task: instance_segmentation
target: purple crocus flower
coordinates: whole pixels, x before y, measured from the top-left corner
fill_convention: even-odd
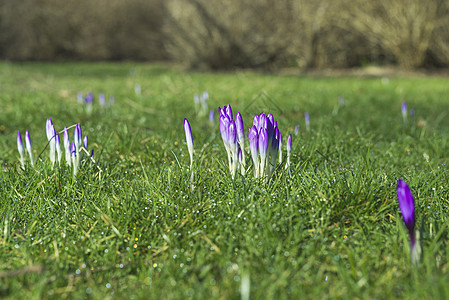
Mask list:
[[[410,238],[413,247],[415,242],[414,238],[415,216],[414,200],[410,190],[407,184],[403,180],[399,179],[397,187],[397,193],[399,205],[404,222],[409,232]]]
[[[405,101],[403,101],[401,109],[402,116],[403,118],[403,122],[406,123],[407,121],[407,105]]]
[[[239,113],[241,112],[237,112],[235,119],[235,123],[237,132],[237,140],[239,145],[242,150],[242,164],[244,168],[245,166],[245,154],[244,150],[245,144],[245,139],[244,126],[241,114]]]
[[[83,141],[84,147],[87,151],[88,145],[88,137],[86,134]]]
[[[104,93],[100,93],[99,96],[99,102],[100,106],[103,106],[101,107],[105,106],[105,97]]]
[[[79,155],[79,153],[77,153],[75,145],[75,142],[72,142],[72,145],[71,150],[72,150],[71,154],[73,170],[73,174],[75,177],[78,171]]]
[[[57,131],[55,137],[55,142],[57,158],[58,163],[60,164],[61,158],[61,154],[60,139],[59,134]]]
[[[248,138],[250,146],[251,155],[253,160],[254,166],[255,177],[257,178],[259,175],[259,136],[257,128],[254,124],[249,130]]]
[[[421,250],[419,245],[416,241],[415,230],[415,211],[414,200],[411,192],[407,184],[403,180],[399,179],[397,185],[397,193],[399,205],[403,219],[405,225],[408,230],[410,239],[410,244],[411,258],[413,263],[419,262],[420,254]]]
[[[285,167],[286,169],[290,167],[291,148],[292,138],[290,133],[287,140],[286,150],[287,152],[287,159]]]
[[[279,150],[280,136],[280,132],[278,128],[276,127],[272,138],[270,152],[271,156],[270,169],[269,167],[270,172],[270,176],[273,171],[276,164],[276,160],[278,156]]]
[[[225,114],[224,110],[220,107],[218,107],[218,112],[219,118],[221,118],[225,116]]]
[[[307,112],[305,112],[305,120],[306,130],[309,131],[310,129],[310,124],[309,113]]]
[[[236,125],[234,120],[231,120],[229,123],[228,135],[228,139],[232,162],[230,172],[231,170],[231,176],[234,178],[238,163],[238,151],[237,132]]]
[[[225,112],[227,116],[228,116],[230,120],[231,120],[235,119],[233,118],[233,114],[232,109],[230,104],[228,104],[228,105],[224,107]]]
[[[94,99],[94,97],[92,93],[90,92],[86,97],[84,100],[86,104],[92,104],[92,103]]]
[[[185,117],[184,122],[184,127],[187,145],[190,157],[190,169],[192,169],[193,162],[193,158],[194,148],[193,139],[190,125],[188,120]]]
[[[69,134],[66,126],[65,128],[64,126],[63,141],[64,146],[66,163],[70,166],[71,164],[71,147],[69,139]]]
[[[21,131],[17,131],[17,145],[20,156],[20,161],[22,169],[26,168],[25,167],[24,156],[24,151],[22,139],[20,132]]]
[[[47,138],[49,142],[50,150],[50,160],[52,164],[53,165],[54,165],[56,160],[55,155],[56,148],[55,135],[55,131],[51,118],[48,118],[46,124],[46,132]]]
[[[294,131],[295,135],[298,135],[299,133],[299,125],[296,125]]]
[[[213,124],[215,121],[215,115],[214,110],[210,110],[209,115],[209,121]]]
[[[260,162],[259,173],[261,177],[263,177],[265,169],[267,155],[268,143],[268,134],[266,128],[261,128],[259,132],[259,148]]]
[[[259,131],[260,126],[259,128],[259,120],[260,116],[259,115],[255,115],[253,121],[253,126],[255,126]]]
[[[27,151],[30,157],[31,166],[34,168],[34,163],[32,151],[31,141],[28,129],[25,133],[25,143]]]
[[[266,118],[266,127],[268,135],[268,141],[270,144],[272,140],[275,132],[274,127],[275,129],[274,122],[274,118],[272,114],[270,113],[269,113]]]

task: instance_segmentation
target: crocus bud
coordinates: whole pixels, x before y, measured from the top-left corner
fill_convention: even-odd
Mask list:
[[[309,131],[310,129],[310,123],[309,114],[307,111],[305,114],[305,120],[306,130]]]
[[[259,132],[259,149],[260,161],[260,165],[259,169],[260,175],[262,178],[264,175],[266,162],[268,145],[268,134],[266,128],[261,128]]]
[[[292,141],[291,134],[289,134],[287,141],[286,149],[287,155],[287,159],[285,167],[286,169],[290,167],[290,163],[291,163],[290,159],[291,155],[291,145]]]
[[[407,122],[407,105],[405,101],[403,101],[401,109],[403,120],[404,123]]]
[[[415,211],[414,200],[411,192],[407,184],[403,180],[399,179],[397,186],[397,193],[399,206],[403,219],[405,225],[408,230],[410,239],[410,243],[411,259],[414,264],[418,263],[420,258],[421,250],[419,243],[420,241],[416,242],[415,235]]]
[[[105,106],[105,97],[104,93],[100,93],[99,96],[99,103],[101,107]]]
[[[228,138],[231,156],[232,157],[231,172],[232,177],[234,177],[237,168],[238,162],[238,151],[237,134],[236,125],[234,120],[229,121]]]
[[[399,179],[397,187],[397,193],[399,205],[404,222],[409,232],[412,244],[414,244],[414,238],[415,216],[414,199],[408,186],[405,182]]]
[[[233,114],[232,109],[230,104],[228,104],[228,105],[223,108],[225,108],[225,112],[227,116],[228,116],[230,120],[231,120],[235,119],[233,118]]]
[[[242,118],[240,112],[237,112],[235,119],[235,122],[237,134],[237,139],[240,145],[240,146],[244,145],[244,127]]]
[[[30,137],[28,130],[25,133],[25,143],[28,154],[29,153],[31,165],[34,169],[34,162],[33,158],[31,142]]]
[[[84,147],[87,151],[88,143],[88,137],[86,134],[83,141]]]
[[[259,136],[257,128],[254,124],[253,127],[251,127],[249,131],[248,138],[250,146],[251,155],[253,160],[254,166],[255,178],[259,177],[259,164],[260,166],[259,159]]]
[[[20,157],[20,161],[22,169],[26,168],[25,167],[24,156],[24,151],[22,139],[21,135],[19,131],[17,131],[17,145]]]
[[[255,115],[253,121],[253,126],[255,126],[258,131],[260,129],[259,124],[259,115]]]
[[[71,154],[73,170],[73,174],[75,177],[78,171],[78,162],[79,162],[77,158],[79,156],[74,149],[75,149],[75,146],[73,142],[72,145],[72,150]]]
[[[237,133],[237,139],[241,149],[242,149],[242,162],[243,168],[245,165],[245,153],[244,149],[245,145],[245,137],[243,121],[240,113],[238,111],[235,118],[235,122]]]
[[[71,148],[69,138],[69,134],[66,126],[65,128],[64,126],[63,141],[64,146],[66,163],[70,166],[71,164]]]
[[[51,118],[49,118],[47,119],[46,128],[46,132],[47,138],[49,142],[50,150],[50,160],[52,164],[53,165],[54,165],[56,160],[55,155],[56,148],[55,137],[55,131]]]
[[[279,148],[279,144],[280,132],[278,128],[276,128],[273,135],[272,139],[270,152],[271,152],[270,172],[272,172],[276,165],[276,160],[278,156]]]
[[[194,148],[193,139],[190,125],[187,119],[184,119],[184,127],[187,145],[190,157],[190,169],[192,169],[193,162],[193,158]]]
[[[278,142],[279,140],[279,145],[278,149],[279,155],[278,160],[279,158],[279,164],[281,164],[283,159],[282,154],[282,144],[283,146],[282,140],[282,136],[280,132],[276,126],[275,128],[279,131]]]
[[[55,143],[57,156],[57,160],[60,165],[61,157],[62,157],[61,154],[60,139],[59,134],[60,133],[56,132],[55,139]]]
[[[215,117],[214,110],[210,110],[209,115],[209,120],[211,123],[212,125],[215,121]]]

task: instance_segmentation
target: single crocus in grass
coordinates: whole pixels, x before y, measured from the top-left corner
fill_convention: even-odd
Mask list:
[[[309,114],[307,111],[305,114],[305,122],[306,130],[309,131],[310,129],[310,123]]]
[[[290,159],[291,155],[291,145],[292,141],[291,134],[289,134],[287,141],[286,150],[287,154],[286,163],[285,167],[286,169],[290,167],[290,163],[291,163]]]
[[[420,256],[420,252],[419,242],[416,241],[415,228],[415,212],[414,199],[410,190],[407,184],[403,180],[399,179],[397,185],[397,194],[399,205],[403,219],[405,225],[408,230],[409,235],[410,239],[410,247],[411,257],[412,263],[418,263]]]
[[[192,169],[193,162],[193,158],[194,148],[193,139],[190,125],[188,120],[185,117],[184,122],[184,127],[187,145],[190,157],[190,169]]]
[[[250,146],[251,155],[253,160],[254,168],[254,175],[256,178],[259,177],[259,168],[260,164],[259,159],[259,136],[258,131],[256,126],[254,124],[249,130],[248,138]]]
[[[210,110],[209,115],[209,120],[211,124],[214,124],[215,120],[215,115],[214,110]]]
[[[86,112],[90,114],[92,111],[94,97],[92,93],[89,93],[84,100],[85,100],[86,108]]]
[[[404,124],[405,123],[407,122],[407,105],[405,101],[404,100],[402,104],[401,111]]]
[[[17,131],[17,145],[20,157],[20,161],[22,169],[24,169],[25,168],[24,153],[23,143],[22,138],[20,132],[21,131]]]
[[[299,125],[296,125],[294,131],[295,135],[298,135],[299,133]]]
[[[87,151],[88,145],[88,137],[86,134],[83,140],[84,147]]]
[[[106,103],[105,101],[105,97],[104,93],[100,93],[99,96],[99,103],[101,107],[104,107]]]
[[[25,143],[27,151],[30,157],[30,162],[32,167],[34,168],[34,163],[32,151],[31,141],[28,129],[25,133]]]

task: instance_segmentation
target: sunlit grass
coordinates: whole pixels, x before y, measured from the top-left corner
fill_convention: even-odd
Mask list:
[[[249,278],[251,298],[394,298],[448,298],[448,155],[447,78],[327,78],[293,77],[244,73],[228,74],[184,73],[165,66],[126,64],[4,64],[0,65],[2,89],[0,96],[0,149],[2,164],[0,192],[0,296],[12,298],[149,298],[239,298],[243,278]],[[277,120],[284,140],[292,133],[291,169],[278,168],[268,182],[254,178],[252,171],[232,179],[227,166],[227,156],[216,124],[211,125],[207,116],[198,116],[194,111],[193,94],[209,92],[209,106],[212,110],[227,104],[242,114],[246,133],[255,114],[272,112]],[[101,171],[86,159],[75,178],[70,167],[52,168],[47,150],[32,169],[29,164],[21,171],[16,142],[17,130],[30,132],[36,158],[46,145],[45,122],[50,116],[57,131],[80,122]],[[407,232],[402,222],[396,197],[396,182],[400,178],[406,180],[415,197],[418,228],[422,230],[423,262],[414,269],[410,263]],[[190,160],[183,127],[184,118],[189,118],[195,147],[193,170],[194,190],[191,186]],[[91,114],[76,99],[77,92],[92,92],[96,98]],[[98,104],[98,93],[115,96],[115,104],[102,108]],[[400,106],[404,100],[416,114],[403,123]],[[310,115],[310,132],[305,131],[304,112]],[[134,93],[135,84],[141,85],[141,95]],[[251,166],[251,157],[247,151],[247,166]],[[338,96],[344,96],[344,105],[339,104]],[[298,135],[293,134],[296,124],[300,127]]]

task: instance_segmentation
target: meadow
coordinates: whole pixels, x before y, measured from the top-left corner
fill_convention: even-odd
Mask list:
[[[449,297],[448,165],[449,127],[447,77],[382,78],[286,76],[248,72],[218,73],[183,72],[171,66],[124,63],[4,63],[0,65],[0,157],[2,165],[0,192],[0,297],[8,299],[185,299],[222,299],[397,298],[420,299]],[[246,133],[256,113],[272,113],[277,122],[284,141],[282,148],[285,157],[285,140],[292,133],[291,167],[284,169],[285,159],[267,180],[254,178],[248,141],[245,146],[247,174],[232,177],[228,169],[226,152],[218,127],[218,108],[228,104],[241,113]],[[85,158],[76,175],[64,161],[53,167],[47,150],[46,119],[51,117],[56,131],[79,123],[89,138],[88,150],[94,150],[95,163]],[[398,178],[408,183],[415,199],[417,226],[423,253],[419,264],[411,265],[408,236],[399,210],[396,189]],[[21,169],[16,140],[17,130],[24,134],[27,129],[30,134],[35,162],[32,168],[28,158]],[[191,185],[190,160],[184,132],[184,117],[190,121],[195,150]],[[202,115],[195,106],[194,95],[205,91],[209,94],[207,114]],[[79,92],[94,94],[92,108],[76,98]],[[99,105],[99,93],[114,97],[114,101]],[[406,122],[401,115],[401,105],[405,100],[408,109]],[[310,117],[310,130],[306,130],[304,115],[307,111]],[[215,110],[215,122],[209,120],[209,110]]]

